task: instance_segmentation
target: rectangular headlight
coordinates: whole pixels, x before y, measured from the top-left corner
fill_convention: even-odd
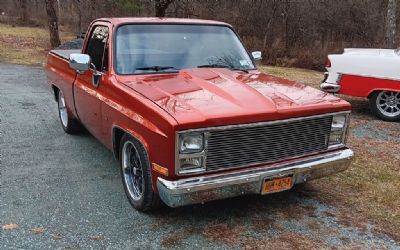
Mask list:
[[[200,172],[204,172],[206,170],[205,163],[205,139],[205,134],[200,132],[192,132],[184,133],[177,133],[177,146],[176,153],[177,151],[176,172],[178,174],[191,174]]]
[[[349,114],[337,114],[339,115],[334,115],[332,119],[331,130],[328,143],[329,147],[333,147],[341,145],[345,143],[345,140],[347,129],[349,117]]]
[[[344,114],[342,115],[337,115],[333,116],[332,123],[331,131],[340,131],[344,130],[346,123],[347,116]]]
[[[191,157],[179,159],[179,173],[181,174],[185,174],[201,172],[205,171],[204,161],[204,157],[202,156],[193,156],[195,157]]]
[[[191,133],[187,133],[189,134],[180,134],[179,137],[178,148],[179,146],[179,152],[182,153],[186,154],[191,153],[197,153],[203,151],[204,147],[204,134],[200,133],[195,133],[197,134]]]

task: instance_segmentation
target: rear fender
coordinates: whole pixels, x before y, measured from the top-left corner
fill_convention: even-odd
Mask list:
[[[400,92],[400,80],[394,80],[390,79],[378,78],[366,76],[357,76],[355,75],[343,74],[339,83],[341,87],[340,90],[340,94],[368,98],[374,91],[389,91]]]

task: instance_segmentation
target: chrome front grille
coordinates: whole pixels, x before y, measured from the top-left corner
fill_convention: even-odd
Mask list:
[[[284,160],[324,151],[328,149],[328,141],[332,120],[332,116],[324,116],[320,117],[313,117],[266,123],[244,125],[232,126],[228,126],[222,129],[218,129],[209,131],[206,164],[207,171],[255,165],[259,164],[268,163]]]

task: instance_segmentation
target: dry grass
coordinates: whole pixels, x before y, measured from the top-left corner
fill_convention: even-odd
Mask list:
[[[272,249],[270,250],[276,249],[289,250],[293,249],[304,250],[329,249],[320,242],[318,242],[312,239],[301,233],[291,233],[283,233],[276,237],[262,240],[256,239],[249,240],[245,243],[243,248],[247,250],[267,250]]]
[[[46,29],[33,27],[15,27],[5,24],[0,24],[0,62],[31,65],[40,65],[44,62],[46,54],[50,48],[48,31]],[[74,38],[73,34],[65,32],[61,32],[61,40],[64,41]]]
[[[319,88],[319,83],[322,81],[323,77],[323,73],[321,72],[305,69],[294,68],[276,67],[259,65],[258,68],[259,70],[270,74],[276,76],[280,77],[294,81],[311,86],[315,88]]]
[[[308,187],[322,200],[339,207],[338,223],[355,226],[364,230],[366,220],[371,221],[376,225],[377,231],[388,234],[400,242],[400,158],[398,154],[400,150],[400,144],[396,138],[400,138],[400,127],[398,123],[390,123],[378,120],[369,113],[368,103],[366,99],[341,96],[353,104],[353,111],[350,129],[364,128],[365,134],[356,136],[351,134],[347,143],[354,150],[356,157],[350,168],[342,173],[310,183]],[[260,66],[260,69],[274,75],[306,84],[317,88],[323,77],[323,73],[309,70],[291,68],[271,67]],[[386,133],[390,139],[375,138],[378,133]]]

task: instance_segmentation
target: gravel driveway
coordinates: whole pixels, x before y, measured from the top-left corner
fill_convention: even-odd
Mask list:
[[[124,194],[116,161],[111,153],[88,133],[74,136],[64,134],[58,120],[56,105],[47,87],[43,70],[39,68],[15,65],[0,64],[0,223],[3,227],[0,231],[0,249],[36,249],[53,248],[70,249],[107,248],[111,249],[162,248],[244,248],[248,249],[261,248],[301,248],[308,249],[324,247],[329,248],[377,248],[400,249],[400,245],[386,235],[374,233],[373,226],[369,224],[363,229],[339,222],[335,215],[337,208],[320,201],[307,190],[307,185],[284,193],[266,196],[251,196],[174,209],[165,208],[149,214],[140,213],[131,208]],[[360,130],[355,132],[361,134],[365,132]],[[10,224],[15,224],[7,229]]]

